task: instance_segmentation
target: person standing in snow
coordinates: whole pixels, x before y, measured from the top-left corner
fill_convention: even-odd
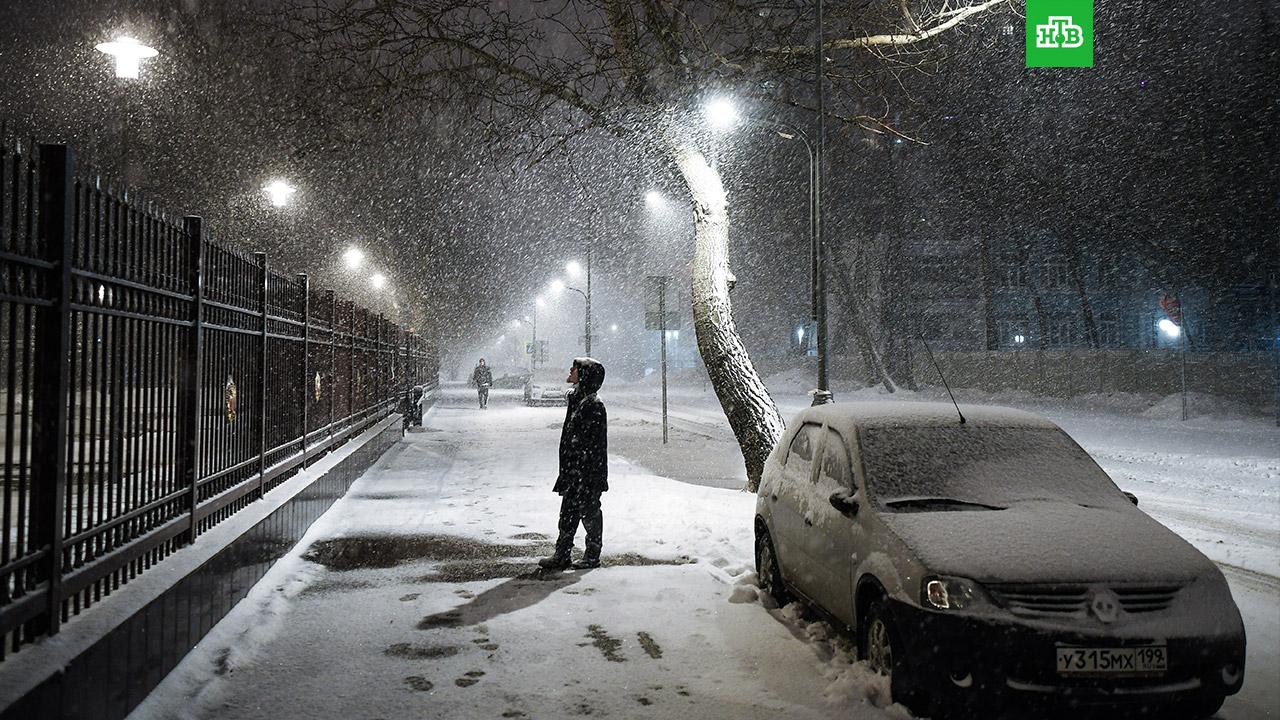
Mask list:
[[[473,370],[472,377],[472,381],[478,391],[479,408],[483,409],[487,407],[489,389],[492,384],[492,373],[490,369],[486,364],[485,360],[481,358],[477,367]]]
[[[561,570],[570,566],[572,546],[580,522],[586,530],[585,553],[579,562],[571,564],[578,570],[599,567],[603,530],[601,494],[608,490],[607,446],[607,415],[605,406],[597,394],[604,381],[605,369],[598,361],[588,357],[574,359],[567,382],[576,386],[568,395],[566,417],[563,423],[559,449],[559,472],[553,491],[563,496],[558,525],[559,534],[553,556],[539,560],[540,567],[550,570]]]

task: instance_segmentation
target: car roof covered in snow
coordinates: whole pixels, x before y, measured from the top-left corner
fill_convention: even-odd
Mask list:
[[[939,427],[959,424],[956,408],[951,403],[902,401],[871,401],[867,402],[837,402],[805,409],[796,418],[794,426],[807,422],[826,423],[844,435],[852,435],[858,428],[920,427]],[[983,427],[1018,427],[1056,429],[1057,425],[1047,419],[1029,412],[1003,407],[960,404],[967,425]]]

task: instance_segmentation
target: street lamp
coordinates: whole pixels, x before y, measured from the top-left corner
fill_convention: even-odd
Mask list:
[[[112,56],[115,62],[116,78],[133,79],[139,78],[142,60],[156,57],[159,52],[155,49],[144,45],[134,38],[126,36],[121,36],[111,42],[98,44],[95,49],[105,54]]]
[[[830,401],[827,360],[827,332],[825,276],[823,272],[824,256],[821,239],[820,206],[821,193],[819,171],[819,150],[806,132],[793,124],[775,119],[769,120],[737,115],[735,107],[727,100],[720,99],[707,104],[705,109],[708,121],[714,128],[727,129],[739,119],[771,131],[781,138],[788,140],[799,139],[805,147],[809,161],[809,216],[811,288],[811,316],[816,325],[815,341],[818,359],[818,374],[817,383],[819,392],[814,395],[816,403]]]
[[[348,269],[353,270],[358,269],[365,259],[365,253],[357,247],[351,247],[343,254],[344,262]]]
[[[1169,318],[1163,318],[1157,324],[1160,331],[1170,339],[1177,339],[1182,333],[1181,328]]]
[[[705,103],[704,112],[709,123],[716,129],[726,129],[737,123],[739,116],[736,108],[732,102],[725,98],[715,98]]]
[[[276,180],[263,187],[263,191],[267,193],[273,206],[278,207],[283,207],[287,205],[292,195],[296,192],[296,188],[292,187],[282,180]]]
[[[370,279],[370,285],[374,290],[379,291],[383,290],[387,284],[387,277],[382,273],[374,273]]]
[[[592,274],[591,270],[593,253],[588,247],[585,271],[586,287],[585,291],[576,287],[569,286],[560,278],[554,279],[551,283],[551,290],[556,293],[568,290],[578,293],[585,300],[584,327],[584,351],[587,356],[591,355],[592,331]],[[571,274],[583,274],[583,267],[574,260],[565,265]]]
[[[581,264],[575,260],[573,261],[569,261],[566,265],[566,272],[571,276],[575,277],[583,274],[583,268]]]
[[[665,199],[659,191],[655,190],[649,190],[645,196],[645,201],[650,210],[655,211],[661,209],[665,206]]]

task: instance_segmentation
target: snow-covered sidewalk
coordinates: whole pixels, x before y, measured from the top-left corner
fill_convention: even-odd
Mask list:
[[[660,718],[880,718],[906,715],[898,706],[882,710],[884,684],[852,663],[843,641],[785,611],[766,609],[756,598],[751,555],[754,496],[734,490],[697,486],[650,474],[615,455],[611,460],[611,491],[605,495],[605,568],[541,576],[533,561],[548,550],[559,501],[552,493],[561,408],[531,409],[498,395],[486,411],[476,410],[470,393],[447,393],[425,425],[385,455],[134,713],[134,718],[458,718],[602,716]]]

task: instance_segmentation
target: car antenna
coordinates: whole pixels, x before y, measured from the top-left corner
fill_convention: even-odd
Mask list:
[[[923,333],[918,333],[919,336],[929,356],[943,383],[945,388],[957,411],[961,425],[965,424],[966,421],[958,405],[946,379],[931,350]]]

